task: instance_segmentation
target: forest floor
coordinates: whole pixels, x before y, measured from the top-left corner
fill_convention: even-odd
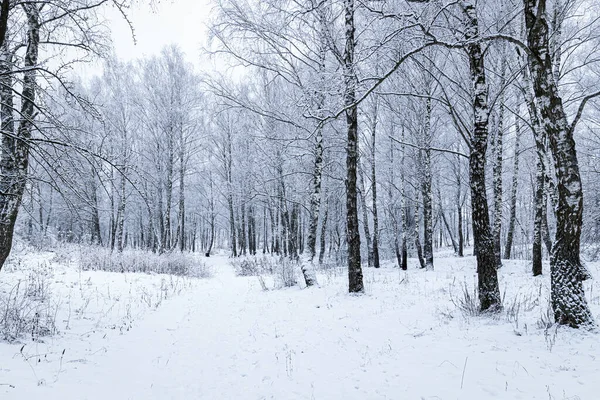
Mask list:
[[[86,272],[56,260],[50,252],[21,258],[18,266],[1,271],[3,281],[27,280],[24,270],[45,271],[57,303],[56,336],[22,339],[20,343],[0,342],[0,400],[171,399],[445,399],[569,399],[594,400],[600,392],[600,335],[547,325],[549,277],[530,277],[528,262],[506,261],[499,273],[505,311],[496,317],[472,315],[468,308],[476,279],[474,258],[437,257],[434,272],[418,270],[413,262],[406,273],[386,264],[380,270],[364,269],[366,294],[357,296],[348,295],[345,271],[337,267],[319,273],[319,287],[305,289],[298,287],[264,291],[257,277],[236,277],[227,257],[220,254],[205,260],[214,269],[214,278],[180,280],[159,275]],[[600,320],[600,289],[595,281],[586,284],[593,313]],[[598,264],[588,264],[593,274],[600,277]]]

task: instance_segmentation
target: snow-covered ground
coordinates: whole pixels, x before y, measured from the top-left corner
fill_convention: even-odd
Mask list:
[[[46,400],[123,399],[438,399],[598,399],[600,394],[600,340],[598,334],[546,326],[549,277],[530,278],[528,263],[507,261],[500,274],[506,312],[495,318],[469,315],[461,309],[464,288],[472,292],[475,281],[474,258],[436,258],[436,272],[418,271],[413,263],[406,273],[387,265],[379,270],[365,269],[366,295],[348,296],[344,269],[332,269],[318,274],[320,288],[293,288],[264,291],[257,277],[236,277],[225,255],[205,260],[214,267],[215,277],[203,280],[185,280],[179,290],[160,302],[145,301],[165,288],[168,276],[77,271],[77,267],[50,262],[46,267],[55,291],[77,300],[77,304],[88,304],[85,311],[72,310],[70,321],[62,316],[57,319],[58,336],[41,338],[44,343],[27,340],[19,344],[0,343],[0,399],[42,399]],[[587,288],[594,315],[600,320],[600,294],[597,282],[590,282]],[[1,271],[1,280],[13,279],[19,272]],[[597,264],[589,264],[594,275],[600,277]]]

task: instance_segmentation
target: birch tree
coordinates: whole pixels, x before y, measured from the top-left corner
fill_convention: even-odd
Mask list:
[[[488,91],[482,46],[477,40],[479,36],[479,29],[477,11],[474,2],[466,1],[461,3],[466,27],[465,39],[472,42],[466,46],[469,62],[473,91],[473,110],[474,116],[473,131],[470,143],[469,170],[471,190],[471,199],[473,218],[473,232],[475,244],[477,251],[477,266],[480,306],[482,311],[494,311],[501,308],[501,304],[496,267],[497,261],[494,243],[489,220],[489,214],[485,186],[485,170],[489,125]]]
[[[346,232],[348,252],[348,264],[349,292],[354,293],[364,292],[364,287],[360,251],[360,238],[358,217],[357,196],[358,137],[358,107],[356,103],[356,91],[357,79],[354,62],[355,48],[355,0],[344,0],[345,38],[345,45],[343,57],[344,81],[345,86],[344,95],[344,100],[347,129],[346,158],[347,175],[346,180]]]
[[[558,202],[556,210],[557,226],[556,238],[552,247],[551,266],[551,279],[552,283],[551,300],[556,322],[574,327],[583,327],[595,325],[584,294],[583,281],[590,277],[580,258],[580,246],[583,209],[583,197],[580,172],[574,138],[574,132],[587,100],[583,101],[574,120],[569,125],[553,72],[553,63],[550,49],[547,4],[545,0],[524,0],[525,23],[528,51],[528,65],[531,75],[536,104],[539,111],[540,125],[548,137],[554,161],[557,181]]]

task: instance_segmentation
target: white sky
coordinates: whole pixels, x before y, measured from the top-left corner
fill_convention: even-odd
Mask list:
[[[137,43],[134,42],[131,32],[127,23],[114,7],[107,7],[104,12],[106,17],[111,21],[112,38],[116,54],[122,60],[132,60],[147,55],[159,54],[164,46],[174,43],[178,44],[186,54],[186,58],[196,66],[200,66],[200,50],[206,40],[206,23],[211,9],[210,0],[154,0],[154,5],[150,6],[151,0],[138,0],[136,6],[128,10],[129,19],[133,23]],[[89,65],[84,68],[83,74],[89,76],[100,73],[101,62],[96,65]]]

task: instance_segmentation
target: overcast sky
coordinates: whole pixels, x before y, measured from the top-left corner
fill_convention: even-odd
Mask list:
[[[125,21],[117,16],[113,28],[113,38],[118,56],[124,58],[136,58],[145,54],[151,54],[158,53],[164,45],[172,43],[179,43],[189,57],[196,56],[205,36],[205,29],[204,25],[207,21],[210,9],[209,0],[163,0],[155,2],[158,3],[151,7],[147,5],[150,1],[140,1],[135,9],[131,10],[130,17],[136,31],[137,45],[134,45],[129,29]]]
[[[138,5],[128,11],[129,17],[134,26],[137,43],[134,44],[131,32],[126,22],[114,8],[110,7],[105,10],[105,15],[111,22],[112,37],[117,56],[124,60],[131,60],[147,55],[158,54],[164,46],[173,43],[178,44],[186,54],[188,60],[198,66],[200,62],[199,51],[206,38],[206,30],[205,26],[210,10],[209,0],[155,0],[156,5],[150,6],[150,0],[139,0]],[[82,71],[84,75],[93,75],[99,73],[101,65],[89,65]]]

